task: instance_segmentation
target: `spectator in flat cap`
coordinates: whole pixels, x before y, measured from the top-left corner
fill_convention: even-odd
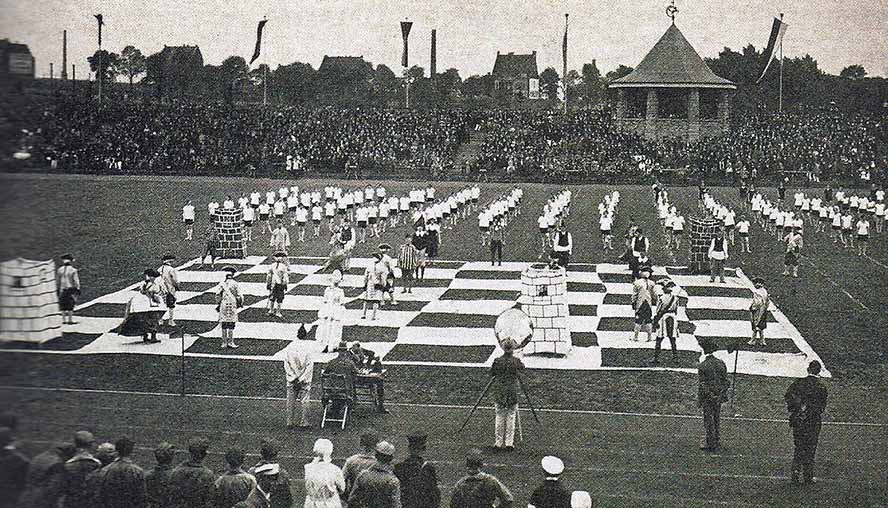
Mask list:
[[[701,450],[713,452],[718,450],[720,446],[720,412],[721,406],[727,399],[727,394],[730,383],[728,378],[726,364],[720,359],[715,357],[713,353],[717,350],[717,344],[711,338],[703,338],[699,343],[705,355],[704,359],[698,366],[699,389],[698,394],[698,405],[702,408],[706,438],[705,443],[701,446]]]
[[[101,485],[104,479],[104,474],[108,465],[114,462],[117,457],[117,453],[114,444],[108,442],[104,442],[95,447],[94,457],[101,463],[101,467],[91,472],[87,477],[86,481],[92,502],[92,506],[96,506],[100,505]]]
[[[304,465],[305,490],[306,494],[304,508],[342,508],[342,503],[341,497],[345,494],[346,483],[342,470],[331,462],[333,450],[333,443],[326,439],[318,439],[314,444],[313,451],[314,457],[311,463]]]
[[[375,448],[375,454],[376,462],[369,468],[359,474],[351,491],[348,500],[348,507],[353,508],[401,508],[401,491],[400,482],[393,472],[392,465],[395,453],[395,447],[386,441],[380,441]]]
[[[189,459],[172,470],[170,477],[170,483],[174,498],[174,506],[181,508],[205,508],[211,500],[215,478],[213,471],[202,463],[207,455],[208,444],[206,439],[198,438],[190,441],[188,445]]]
[[[509,508],[514,504],[514,499],[508,488],[494,476],[480,470],[484,464],[484,459],[481,450],[474,448],[469,450],[466,457],[466,465],[468,474],[456,482],[451,497],[450,508],[491,508],[495,505],[501,508]]]
[[[92,433],[85,431],[79,431],[74,434],[75,455],[64,464],[66,474],[64,489],[63,508],[92,508],[94,500],[94,494],[90,489],[88,478],[90,474],[102,467],[101,462],[92,454],[95,446],[95,439]]]
[[[246,455],[240,448],[232,448],[227,451],[225,455],[226,470],[217,478],[214,484],[214,501],[213,506],[219,508],[231,508],[236,504],[246,500],[257,484],[254,476],[244,471],[242,467]]]
[[[173,496],[170,480],[173,468],[172,464],[175,457],[175,451],[172,445],[162,441],[154,450],[154,455],[156,462],[156,467],[146,474],[146,489],[150,508],[171,508]]]
[[[541,485],[534,490],[528,504],[528,508],[571,508],[571,493],[563,485],[559,479],[564,469],[564,464],[558,457],[550,456],[545,456],[541,461],[541,466],[545,475],[545,479],[542,485]]]
[[[374,429],[367,429],[360,435],[360,441],[361,451],[347,458],[343,467],[343,472],[346,484],[346,493],[350,492],[358,475],[375,463],[375,447],[380,440],[377,433]]]
[[[279,451],[279,443],[271,438],[265,438],[260,445],[260,461],[248,471],[255,476],[260,488],[268,498],[270,508],[291,508],[293,501],[293,497],[290,488],[291,477],[288,471],[280,465],[277,459]]]
[[[438,484],[436,468],[422,456],[427,449],[427,434],[414,434],[407,437],[408,445],[408,458],[394,467],[394,472],[401,483],[401,500],[403,508],[437,508],[440,504],[440,490]]]
[[[35,508],[55,508],[63,492],[65,474],[64,463],[74,455],[75,451],[73,443],[58,443],[52,448],[34,457],[29,468],[25,490],[20,497],[20,505]]]
[[[100,498],[103,508],[147,508],[147,498],[145,476],[144,470],[132,461],[131,456],[134,449],[134,442],[127,437],[123,437],[114,442],[118,456],[116,460],[105,468],[104,477],[100,490]]]
[[[13,446],[13,430],[3,425],[0,429],[0,508],[15,508],[18,504],[19,498],[25,487],[30,461]]]

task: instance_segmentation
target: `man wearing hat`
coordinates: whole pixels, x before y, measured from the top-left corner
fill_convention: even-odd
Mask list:
[[[73,312],[79,296],[81,292],[81,288],[78,270],[72,266],[74,259],[72,255],[66,253],[61,256],[62,264],[57,271],[57,289],[59,301],[59,307],[62,314],[63,324],[76,324],[73,320]]]
[[[395,294],[395,270],[396,260],[388,254],[392,248],[390,244],[386,243],[382,243],[377,246],[381,257],[380,261],[386,269],[386,275],[384,284],[385,288],[384,293],[388,294],[392,307],[397,305]],[[382,305],[386,304],[384,294],[381,299]]]
[[[492,388],[495,402],[495,449],[509,451],[514,450],[514,437],[518,406],[518,381],[519,371],[525,368],[523,363],[513,355],[516,344],[512,339],[505,339],[500,342],[503,351],[503,355],[495,359],[492,365],[490,374],[493,378]]]
[[[162,257],[162,264],[159,269],[159,284],[162,296],[168,308],[168,324],[173,327],[176,326],[174,318],[174,309],[176,305],[176,293],[179,288],[179,284],[177,271],[172,265],[172,261],[176,259],[173,255],[167,254]]]
[[[345,376],[349,390],[353,395],[355,378],[359,371],[354,363],[353,356],[349,350],[347,342],[341,341],[336,349],[337,356],[325,364],[322,374],[335,374]]]
[[[514,502],[514,498],[508,488],[496,477],[480,470],[484,464],[483,456],[481,450],[474,448],[469,450],[466,457],[466,466],[469,473],[455,483],[451,499],[450,508],[493,508],[495,501],[499,508],[511,508]]]
[[[440,491],[437,478],[436,468],[421,456],[426,451],[427,435],[422,433],[407,436],[409,457],[394,467],[394,472],[401,483],[401,503],[403,508],[437,508],[440,503]]]
[[[653,317],[654,309],[657,304],[657,296],[655,290],[655,283],[650,280],[651,270],[650,266],[640,266],[640,277],[633,282],[633,293],[631,298],[631,302],[635,313],[635,320],[633,341],[638,341],[638,335],[642,328],[646,331],[648,342],[652,340],[652,335]]]
[[[352,508],[401,508],[401,487],[400,482],[393,472],[392,465],[395,453],[395,447],[387,441],[380,441],[375,448],[375,456],[376,462],[358,475],[348,497],[348,506]]]
[[[564,467],[563,461],[557,457],[553,456],[544,456],[541,461],[542,468],[546,476],[543,484],[536,488],[533,492],[528,504],[528,508],[571,508],[571,492],[566,489],[562,484],[559,477],[563,473]]]
[[[12,508],[19,506],[18,501],[25,487],[30,463],[26,457],[14,447],[14,432],[12,428],[4,425],[0,425],[0,480],[0,508]]]
[[[278,253],[283,252],[285,260],[287,256],[286,254],[291,244],[289,233],[282,220],[278,220],[276,228],[271,232],[270,243],[271,250],[276,258],[278,257]]]
[[[564,222],[562,221],[558,223],[556,232],[553,238],[553,245],[552,249],[556,254],[559,260],[559,264],[564,268],[567,269],[572,251],[572,235],[564,229]]]
[[[676,341],[678,334],[678,325],[677,312],[679,304],[679,297],[674,294],[675,288],[675,283],[668,279],[663,285],[663,290],[664,294],[658,298],[656,314],[653,320],[653,326],[657,331],[657,336],[652,364],[659,364],[659,356],[663,339],[668,338],[670,342],[672,353],[672,363],[677,363],[677,348]]]
[[[814,462],[822,421],[822,414],[826,406],[828,395],[827,390],[818,377],[821,370],[821,364],[817,361],[811,361],[807,369],[807,377],[795,380],[789,387],[785,395],[794,444],[794,454],[792,466],[792,481],[796,484],[800,479],[805,484],[815,483],[814,472]]]
[[[754,288],[752,301],[749,308],[752,333],[752,337],[748,344],[752,346],[765,346],[764,331],[767,327],[768,315],[768,310],[770,303],[769,293],[765,287],[765,282],[763,278],[756,276],[753,280]]]
[[[699,381],[698,394],[698,405],[702,408],[704,425],[706,436],[705,444],[701,446],[701,450],[713,452],[718,450],[720,446],[720,411],[722,403],[727,401],[727,393],[730,384],[728,378],[726,365],[723,361],[715,357],[714,353],[717,349],[717,345],[713,339],[705,337],[699,341],[706,358],[698,366],[698,377]]]
[[[285,296],[289,282],[289,267],[286,261],[288,255],[283,251],[278,251],[274,253],[274,261],[269,267],[266,279],[266,286],[269,292],[269,297],[267,309],[267,315],[282,318],[281,306]]]
[[[200,261],[200,267],[202,267],[207,256],[210,256],[211,267],[215,269],[215,260],[217,256],[217,249],[219,245],[219,236],[218,231],[213,221],[211,219],[205,231],[206,243],[205,249]]]

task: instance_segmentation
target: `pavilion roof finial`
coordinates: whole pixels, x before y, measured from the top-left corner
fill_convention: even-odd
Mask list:
[[[671,0],[670,4],[666,9],[666,13],[667,17],[671,18],[673,26],[675,23],[675,16],[679,13],[679,9],[675,5],[675,0]]]

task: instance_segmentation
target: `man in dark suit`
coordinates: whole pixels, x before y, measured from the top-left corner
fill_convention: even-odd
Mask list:
[[[713,353],[717,350],[717,345],[713,339],[703,338],[700,343],[706,358],[698,366],[699,387],[698,392],[698,405],[702,408],[706,439],[705,444],[701,446],[702,450],[713,452],[718,450],[720,446],[720,414],[721,404],[726,401],[729,384],[726,365],[723,361],[715,357]]]
[[[394,467],[394,472],[401,483],[401,504],[403,508],[438,508],[440,504],[440,493],[435,466],[429,462],[422,456],[426,449],[427,434],[415,434],[407,436],[409,457]]]
[[[804,378],[795,380],[789,387],[785,396],[794,443],[794,456],[792,466],[792,483],[797,483],[801,473],[803,483],[808,484],[817,482],[813,475],[814,461],[822,420],[822,414],[826,406],[828,394],[826,389],[818,378],[821,368],[819,361],[811,361],[807,370],[808,376]]]
[[[495,450],[514,451],[514,438],[518,405],[519,372],[525,367],[521,360],[512,355],[516,345],[512,339],[506,339],[501,342],[503,355],[495,359],[490,370],[490,375],[494,378],[492,388],[495,404]]]

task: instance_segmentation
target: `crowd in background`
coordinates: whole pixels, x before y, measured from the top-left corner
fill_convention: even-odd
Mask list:
[[[84,173],[191,174],[254,175],[257,169],[276,164],[285,169],[371,175],[402,166],[424,175],[458,164],[461,171],[504,174],[517,178],[556,178],[574,173],[586,176],[648,174],[662,168],[683,169],[687,174],[755,178],[795,173],[813,182],[836,178],[866,182],[884,179],[888,135],[884,115],[847,114],[830,107],[783,112],[759,112],[735,119],[725,137],[704,139],[691,143],[673,138],[653,142],[618,128],[608,109],[578,109],[565,114],[549,110],[401,110],[362,108],[284,108],[240,107],[215,103],[173,102],[108,102],[99,107],[94,103],[61,100],[43,105],[23,143],[35,161],[46,161],[53,170]],[[480,136],[475,156],[458,162],[456,154],[474,136]]]

